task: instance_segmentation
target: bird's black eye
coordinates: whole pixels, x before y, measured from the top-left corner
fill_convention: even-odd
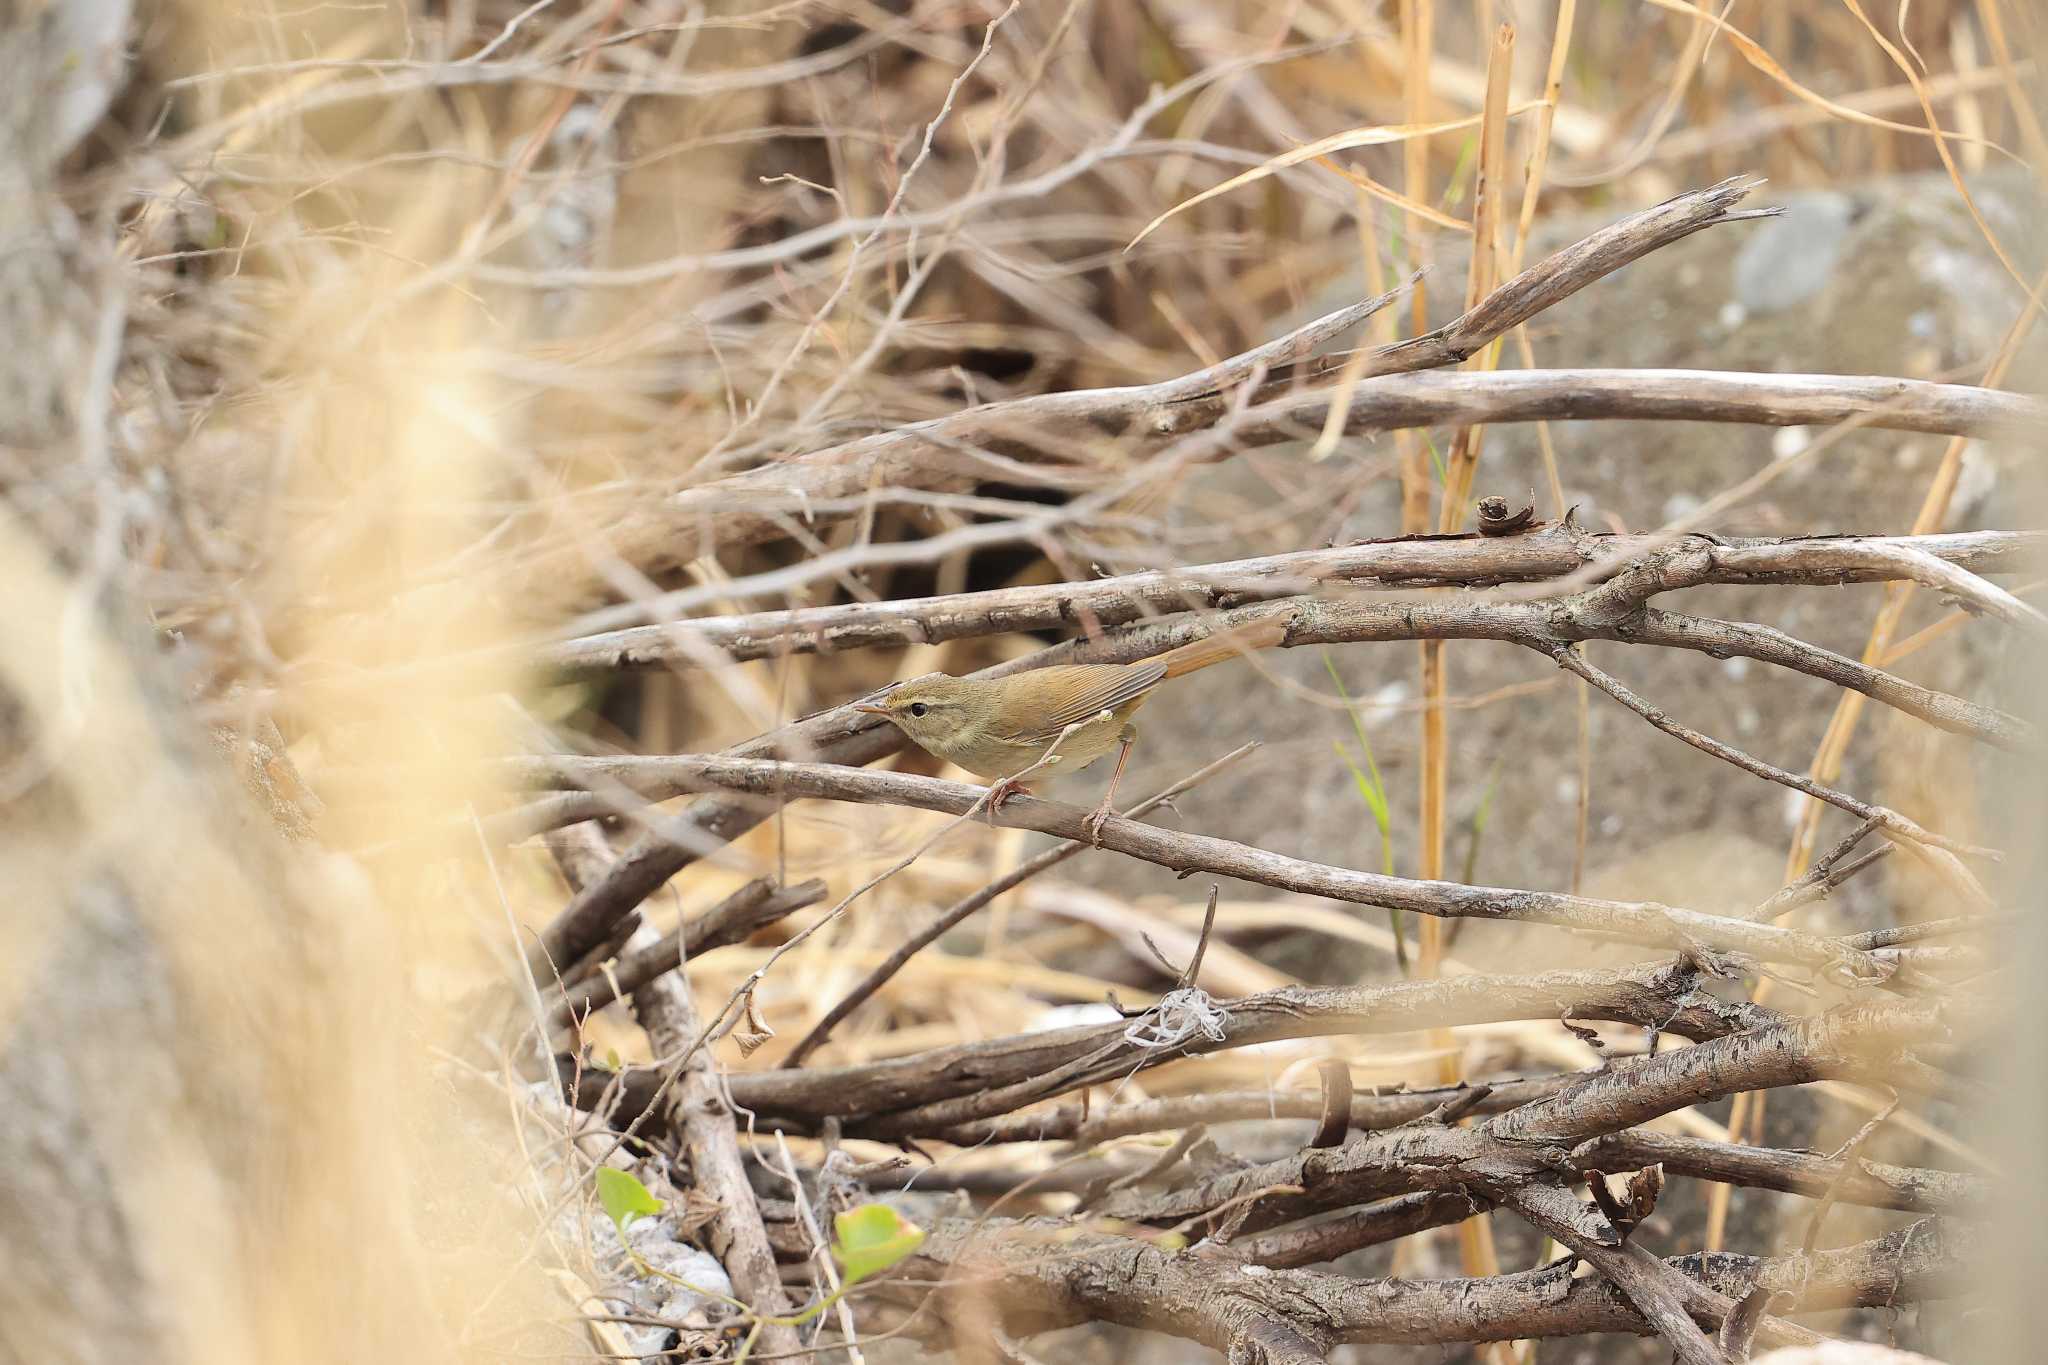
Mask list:
[[[929,708],[926,703],[916,702],[909,707],[910,714],[915,717],[922,718],[928,713]]]

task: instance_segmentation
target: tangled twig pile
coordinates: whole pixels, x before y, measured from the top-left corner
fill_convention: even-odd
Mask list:
[[[1507,640],[1549,655],[1664,731],[1861,820],[1806,876],[1742,919],[1676,906],[1393,877],[1283,857],[1238,843],[1117,818],[1102,828],[1100,847],[1159,866],[1428,916],[1533,922],[1671,950],[1662,965],[1278,991],[1204,1002],[1204,1026],[1161,1018],[1178,995],[1114,1022],[946,1047],[861,1066],[731,1073],[722,1095],[747,1130],[969,1149],[1058,1140],[1078,1154],[1134,1133],[1179,1132],[1163,1158],[1088,1164],[1087,1181],[1018,1171],[1006,1194],[1071,1190],[1080,1202],[1067,1218],[946,1218],[890,1294],[942,1331],[952,1293],[965,1292],[1009,1330],[1101,1319],[1195,1338],[1244,1359],[1320,1361],[1335,1343],[1493,1341],[1604,1331],[1658,1333],[1689,1363],[1819,1339],[1781,1315],[1828,1306],[1897,1304],[1956,1292],[1966,1264],[1968,1218],[1989,1196],[1982,1178],[1868,1162],[1851,1145],[1829,1156],[1662,1135],[1643,1126],[1690,1106],[1746,1092],[1832,1079],[1962,1101],[1973,1084],[1947,1064],[1982,1040],[1993,1021],[1955,989],[1993,968],[1980,949],[1927,943],[1972,921],[1859,938],[1816,935],[1774,922],[1897,849],[1929,864],[1973,914],[1993,908],[1981,878],[1996,852],[1959,844],[1891,810],[1776,768],[1670,719],[1577,653],[1581,641],[1606,640],[1741,656],[1826,679],[1980,743],[2029,754],[2039,743],[2027,721],[1760,627],[1660,610],[1651,599],[1703,583],[1920,581],[2028,633],[2042,617],[1978,574],[2037,572],[2048,541],[2031,533],[1761,539],[1593,534],[1568,518],[1496,534],[1395,540],[1093,581],[618,629],[543,646],[545,667],[579,673],[947,639],[1084,620],[1106,633],[1023,661],[1135,659],[1285,606],[1288,645],[1464,638]],[[653,887],[793,798],[909,806],[964,817],[979,809],[978,788],[856,768],[895,749],[898,732],[841,707],[717,756],[517,759],[504,775],[526,786],[581,788],[498,816],[495,834],[512,837],[685,793],[713,793],[681,821],[656,821],[547,927],[533,959],[545,974],[582,960]],[[1608,1021],[1642,1031],[1643,1053],[1584,1072],[1396,1095],[1254,1092],[1046,1109],[1044,1103],[1187,1057],[1284,1039],[1546,1018]],[[1216,457],[1281,414],[1319,414],[1335,367],[1297,359],[1301,346],[1356,322],[1354,310],[1185,381],[1138,390],[1000,405],[947,420],[946,440],[1031,450],[1037,425],[1095,421],[1157,442],[1149,461]],[[1628,1236],[1657,1204],[1655,1172],[1931,1215],[1909,1230],[1824,1254],[1656,1258]],[[2044,416],[2028,398],[1889,382],[1855,394],[1845,382],[1723,375],[1655,400],[1662,417],[1815,421],[1806,401],[1847,402],[1863,422],[1928,424],[1955,434]],[[1730,219],[1736,184],[1662,204],[1532,268],[1451,327],[1397,352],[1455,361],[1537,308],[1662,242]],[[1602,1274],[1576,1282],[1565,1267],[1465,1281],[1369,1280],[1301,1268],[1493,1209],[1511,1211]],[[655,1069],[612,1076],[563,1057],[570,1094],[642,1138],[682,1122],[706,1044],[737,1025],[756,974]],[[1325,1138],[1289,1157],[1244,1165],[1203,1139],[1208,1123],[1321,1116]],[[817,457],[819,508],[905,444],[938,452],[940,436],[909,430]],[[1788,970],[1843,1003],[1802,1018],[1707,987]],[[1642,414],[1574,372],[1516,376],[1545,412]],[[1023,798],[991,816],[995,821],[1084,843],[1080,808]],[[750,1187],[708,1185],[736,1227],[761,1221]],[[1411,400],[1359,386],[1349,397],[1354,422]],[[1462,416],[1497,420],[1484,384],[1468,383]],[[1638,1172],[1624,1197],[1605,1183],[1610,1172]],[[743,540],[754,522],[700,523]],[[796,1231],[768,1224],[769,1241],[792,1247]],[[1495,588],[1446,598],[1421,588]],[[907,465],[947,477],[937,457]]]
[[[1782,45],[1873,41],[1905,83],[1837,100],[1697,4],[1669,78],[1623,69],[1634,44],[1593,23],[1618,110],[1661,108],[1646,139],[1563,100],[1577,6],[1560,0],[1541,98],[1516,102],[1515,27],[1401,0],[1396,44],[1354,0],[1276,7],[923,0],[725,7],[653,0],[248,15],[108,2],[0,9],[0,550],[12,626],[0,655],[0,848],[22,880],[0,938],[0,1209],[0,1355],[101,1360],[497,1359],[536,1354],[505,1302],[612,1354],[792,1358],[903,1336],[1014,1361],[1020,1336],[1087,1322],[1146,1328],[1272,1365],[1325,1361],[1345,1342],[1427,1346],[1634,1333],[1697,1365],[1824,1340],[1807,1314],[1971,1297],[2004,1178],[1942,1119],[1997,1098],[1981,1074],[2020,974],[2005,947],[2029,879],[1966,820],[1864,788],[1840,763],[1865,701],[2014,768],[2039,765],[2039,722],[1996,693],[1896,672],[1905,652],[1963,632],[2024,660],[2045,640],[2043,532],[1943,529],[1971,447],[2040,439],[2048,403],[2007,382],[2043,300],[1957,170],[2000,152],[1994,94],[2028,154],[2048,157],[1996,4],[1939,6],[1955,68],[1930,81],[1870,20],[1765,18]],[[1187,756],[1181,779],[1115,816],[947,780],[857,700],[893,665],[875,652],[978,643],[988,679],[1057,663],[1130,663],[1256,622],[1286,650],[1421,644],[1416,876],[1396,875],[1387,792],[1362,722],[1351,777],[1381,836],[1377,871],[1261,846],[1248,830],[1151,817],[1236,767],[1253,746]],[[1776,227],[1742,156],[1779,130],[1818,140],[1848,128],[1947,169],[2016,312],[2001,341],[1895,377],[1752,369],[1539,367],[1530,325],[1655,252]],[[1673,739],[1799,805],[1791,870],[1751,904],[1587,891],[1593,708],[1607,704],[1645,749]],[[1447,867],[1446,641],[1507,643],[1578,699],[1578,782],[1557,804],[1572,877],[1495,886]],[[1799,438],[1761,471],[1644,532],[1572,505],[1547,423],[1769,427]],[[1720,514],[1863,429],[1947,439],[1911,529],[1733,534]],[[1809,770],[1782,768],[1594,661],[1678,651],[1835,688],[1842,702]],[[1054,867],[1076,859],[1254,886],[1283,919],[1389,954],[1400,974],[1287,975],[1262,960],[1219,887],[1181,918],[1058,887],[1060,924],[1005,940]],[[1671,599],[1686,591],[1883,584],[1887,601],[1861,655]],[[1637,205],[1547,256],[1529,249],[1554,141],[1580,186],[1627,176]],[[1831,1152],[1765,1142],[1761,1096],[1809,1084],[1856,1117]],[[1549,499],[1489,486],[1483,432],[1513,423],[1541,430]],[[1721,1251],[1735,1188],[1806,1200],[1773,1255]],[[1905,868],[1918,903],[1858,931],[1790,915]],[[1722,75],[1698,127],[1664,138],[1720,47],[1790,101],[1749,118]],[[1079,1020],[1033,1018],[1045,998],[1102,995],[1078,959],[1108,939],[1140,965]],[[1429,234],[1470,239],[1462,312],[1430,327]],[[1396,1039],[1434,1083],[1362,1087],[1339,1040]],[[953,854],[980,818],[1054,841],[996,874]],[[1450,951],[1471,921],[1537,946],[1523,970],[1466,970]],[[1450,1031],[1505,1025],[1556,1044],[1479,1072]],[[575,1255],[596,1186],[624,1195],[592,1281]],[[1282,451],[1290,465],[1244,503],[1188,490]],[[1877,1160],[1884,1135],[1907,1127],[1969,1170]],[[1844,1205],[1914,1216],[1839,1245]],[[1921,588],[1950,613],[1901,643],[1906,596]],[[1399,499],[1368,540],[1347,530],[1372,485]],[[890,896],[942,907],[917,926],[860,917]],[[1674,1188],[1712,1187],[1703,1227],[1673,1226]],[[987,1001],[904,1002],[942,970]],[[859,1259],[827,1230],[888,1208]],[[1469,158],[1433,175],[1429,139],[1470,132]],[[474,1231],[462,1274],[418,1230]],[[268,809],[248,820],[201,728]],[[1285,331],[1330,278],[1350,301]],[[505,1292],[543,1265],[570,1296]],[[1005,955],[943,952],[982,924]],[[993,652],[1017,634],[1065,637],[1027,655]],[[1282,538],[1255,554],[1229,542],[1247,524]],[[667,892],[708,901],[668,923]]]

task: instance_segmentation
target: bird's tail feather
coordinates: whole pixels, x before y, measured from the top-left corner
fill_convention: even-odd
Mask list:
[[[1283,642],[1295,617],[1295,608],[1270,613],[1232,629],[1219,632],[1156,656],[1156,661],[1165,665],[1165,678],[1173,678],[1249,651],[1273,647]]]

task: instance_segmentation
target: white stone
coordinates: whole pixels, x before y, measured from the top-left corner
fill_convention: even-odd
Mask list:
[[[1042,1011],[1027,1024],[1025,1032],[1042,1032],[1075,1026],[1120,1022],[1123,1016],[1113,1007],[1105,1002],[1091,1002],[1055,1006]]]

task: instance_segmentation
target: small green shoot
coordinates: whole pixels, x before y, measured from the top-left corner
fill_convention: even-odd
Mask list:
[[[1461,881],[1468,886],[1475,883],[1477,858],[1490,816],[1490,809],[1498,787],[1501,769],[1501,760],[1497,759],[1491,771],[1480,801],[1471,818],[1469,839],[1463,863]]]
[[[842,1283],[835,1292],[807,1308],[786,1316],[761,1315],[743,1302],[717,1292],[696,1286],[647,1263],[628,1244],[626,1255],[640,1273],[672,1282],[697,1294],[731,1305],[753,1319],[734,1357],[734,1365],[747,1361],[765,1325],[802,1326],[829,1309],[858,1282],[888,1269],[916,1251],[926,1238],[923,1230],[886,1205],[873,1202],[839,1214],[835,1220],[835,1238],[830,1250],[842,1269]],[[609,1167],[597,1168],[596,1184],[601,1204],[618,1229],[623,1243],[626,1229],[635,1217],[661,1213],[666,1207],[634,1175]]]
[[[1461,870],[1461,882],[1466,885],[1476,885],[1476,865],[1480,847],[1490,818],[1491,806],[1499,784],[1502,760],[1497,759],[1492,768],[1480,801],[1469,821],[1467,842]],[[1444,949],[1447,954],[1458,940],[1465,921],[1458,918],[1452,922],[1445,936]]]
[[[1350,771],[1356,788],[1372,814],[1379,834],[1382,872],[1391,877],[1395,872],[1391,832],[1391,813],[1385,785],[1361,719],[1329,654],[1325,651],[1323,657],[1326,668],[1342,700],[1364,755],[1366,768],[1362,771],[1341,742],[1332,740],[1333,748]],[[1405,977],[1411,971],[1405,941],[1405,916],[1398,909],[1390,909],[1390,923],[1394,938],[1397,963]]]
[[[1468,135],[1460,144],[1458,155],[1451,171],[1445,191],[1440,202],[1440,207],[1447,212],[1458,206],[1465,198],[1472,181],[1476,179],[1476,164],[1479,141],[1477,135]]]
[[[834,1222],[835,1237],[830,1249],[841,1268],[842,1282],[837,1290],[808,1308],[787,1317],[756,1317],[732,1364],[745,1365],[764,1325],[801,1326],[833,1307],[858,1281],[890,1268],[914,1252],[924,1242],[925,1232],[885,1204],[871,1203],[838,1214]]]

